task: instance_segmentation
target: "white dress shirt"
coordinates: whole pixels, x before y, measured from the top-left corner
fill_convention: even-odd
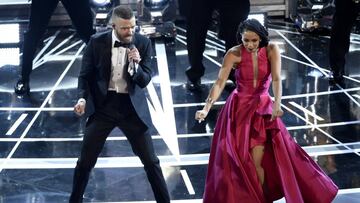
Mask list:
[[[114,47],[115,41],[121,41],[116,37],[114,29],[112,34],[112,38],[111,59],[111,73],[108,90],[111,91],[115,91],[118,93],[128,93],[127,83],[125,71],[127,71],[128,67],[123,67],[126,65],[127,55],[127,49],[124,47]],[[86,104],[86,102],[85,98],[80,98],[77,103],[82,103]]]
[[[111,58],[111,73],[108,90],[112,91],[116,91],[118,93],[128,93],[128,90],[126,77],[127,67],[125,67],[127,59],[127,49],[124,47],[114,47],[115,41],[120,41],[115,34],[115,32],[113,29],[112,35],[112,39]]]

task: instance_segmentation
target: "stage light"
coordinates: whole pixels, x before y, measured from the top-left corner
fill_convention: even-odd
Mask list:
[[[2,36],[0,39],[0,43],[19,43],[20,39],[19,38],[19,24],[0,24],[0,29],[2,32]]]
[[[93,4],[97,6],[104,6],[111,3],[111,0],[92,0]]]
[[[162,12],[158,11],[149,12],[152,14],[150,15],[156,18],[157,17],[161,17],[162,16]]]
[[[20,53],[20,49],[18,48],[0,48],[0,68],[6,65],[13,65],[18,66],[20,63],[19,57]]]
[[[255,19],[259,21],[263,26],[266,26],[266,13],[253,13],[248,15],[248,19]]]
[[[154,10],[161,9],[169,3],[169,0],[144,0],[144,5],[149,8],[151,9],[149,10]]]

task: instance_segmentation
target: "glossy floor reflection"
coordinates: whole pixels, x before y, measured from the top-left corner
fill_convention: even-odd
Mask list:
[[[85,122],[84,118],[79,118],[72,112],[76,97],[77,76],[79,72],[83,46],[70,30],[64,28],[59,30],[50,29],[40,48],[50,45],[35,61],[35,68],[31,77],[31,92],[29,96],[19,97],[14,94],[13,89],[19,70],[19,59],[21,55],[21,42],[0,43],[0,203],[20,203],[27,202],[50,203],[67,202],[71,188],[73,169],[80,150]],[[278,20],[268,24],[271,37],[280,47],[282,56],[283,109],[285,113],[283,120],[294,139],[310,154],[341,189],[334,203],[351,203],[360,202],[360,75],[359,62],[360,52],[359,35],[353,33],[351,46],[347,61],[345,87],[329,86],[326,76],[329,71],[328,58],[329,37],[317,36],[299,33],[288,23]],[[197,109],[201,108],[209,90],[217,75],[223,54],[223,43],[209,35],[208,38],[216,42],[206,49],[204,62],[206,71],[203,81],[205,85],[203,92],[194,93],[185,89],[186,78],[184,72],[188,65],[184,26],[180,24],[178,28],[178,36],[175,43],[166,43],[160,39],[153,41],[154,54],[153,65],[157,72],[148,88],[150,98],[160,105],[154,109],[155,127],[151,131],[155,149],[161,160],[162,166],[173,202],[201,202],[212,135],[218,113],[230,92],[225,91],[210,113],[206,121],[199,124],[194,119],[194,114]],[[152,202],[154,198],[139,160],[133,154],[129,144],[120,130],[114,128],[101,154],[86,191],[85,202]],[[70,40],[59,47],[55,47],[69,36]],[[17,35],[23,32],[23,26],[18,26]],[[1,29],[0,33],[2,37],[9,29]],[[173,156],[178,151],[179,157]]]

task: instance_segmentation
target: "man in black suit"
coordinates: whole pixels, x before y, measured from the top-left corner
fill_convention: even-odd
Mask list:
[[[147,129],[152,125],[145,95],[144,89],[150,81],[152,76],[151,63],[151,41],[147,38],[134,32],[135,24],[135,18],[131,9],[123,6],[119,6],[114,8],[112,16],[113,31],[93,35],[90,40],[86,48],[83,56],[82,65],[78,81],[79,99],[73,110],[79,115],[85,114],[85,108],[89,103],[93,102],[95,112],[89,118],[87,122],[80,158],[78,159],[74,174],[72,194],[71,193],[70,202],[82,202],[83,194],[89,178],[89,173],[94,166],[108,135],[115,127],[119,127],[124,133],[131,145],[134,152],[141,160],[154,193],[155,198],[158,203],[169,203],[170,199],[167,188],[158,159],[154,151],[152,141]]]
[[[29,93],[30,89],[29,83],[30,79],[30,75],[32,71],[33,67],[33,60],[36,50],[37,46],[45,31],[50,19],[60,0],[32,0],[30,11],[30,16],[28,30],[24,35],[23,53],[22,57],[21,70],[21,78],[17,82],[14,88],[16,94],[23,95],[21,94]],[[81,39],[86,43],[89,41],[91,35],[95,33],[95,29],[93,29],[93,14],[90,7],[89,0],[61,0],[62,3],[67,11],[78,34]]]
[[[205,68],[202,62],[206,39],[207,31],[212,21],[212,15],[215,9],[220,13],[219,38],[224,40],[226,51],[238,44],[235,33],[237,32],[238,25],[243,21],[247,19],[250,9],[250,5],[249,0],[224,0],[220,1],[216,0],[187,0],[188,11],[186,12],[187,20],[187,49],[190,66],[185,72],[188,79],[186,86],[190,91],[197,91],[201,90],[201,78],[204,74]],[[233,74],[231,74],[229,79],[235,80],[235,78],[231,78]]]
[[[335,13],[333,17],[333,22],[331,34],[329,54],[331,73],[330,77],[332,83],[343,84],[343,76],[345,72],[345,56],[349,49],[350,43],[350,36],[351,30],[359,14],[360,10],[360,0],[335,0]]]

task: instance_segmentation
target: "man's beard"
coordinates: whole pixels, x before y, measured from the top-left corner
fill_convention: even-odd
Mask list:
[[[116,35],[119,40],[125,43],[130,43],[132,41],[133,35],[134,34],[123,36],[116,32],[115,33]]]
[[[132,40],[133,35],[128,35],[124,37],[121,39],[121,40],[126,43],[130,43]]]

